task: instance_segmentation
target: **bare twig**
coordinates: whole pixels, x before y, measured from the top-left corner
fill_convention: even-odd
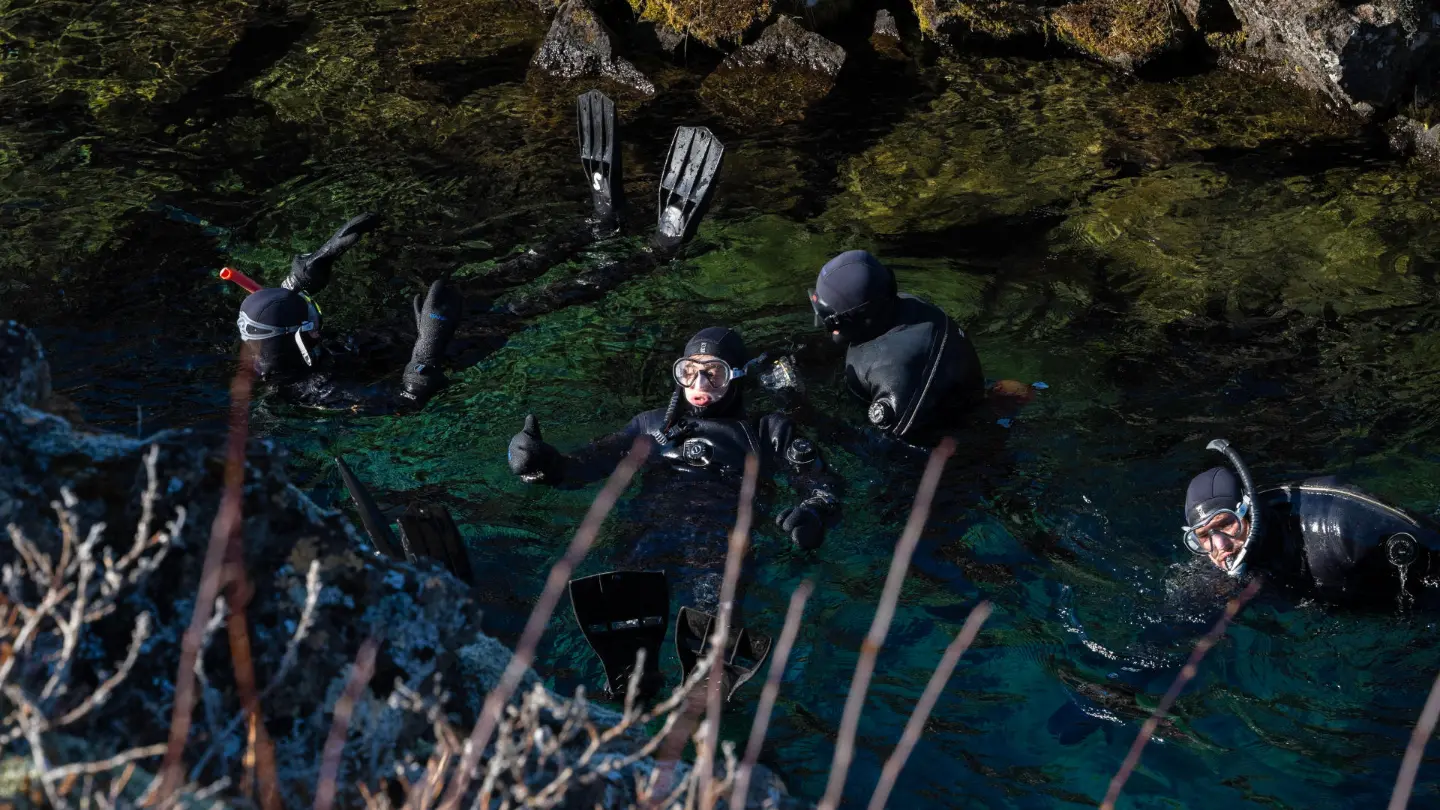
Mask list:
[[[124,765],[130,765],[136,760],[163,755],[168,745],[161,743],[128,750],[102,761],[72,764],[52,769],[48,775],[52,778],[61,778],[78,774],[99,774]]]
[[[1138,764],[1144,747],[1187,682],[1196,674],[1198,665],[1210,648],[1218,642],[1232,619],[1260,588],[1263,580],[1257,576],[1239,595],[1228,603],[1223,615],[1204,638],[1198,642],[1188,661],[1139,732],[1120,769],[1111,781],[1106,795],[1101,805],[1102,810],[1113,810],[1115,802],[1130,774]]]
[[[971,644],[991,612],[991,604],[984,600],[972,610],[960,632],[948,647],[909,719],[895,750],[885,764],[867,810],[883,810],[900,772],[923,731],[924,725],[949,680],[954,668],[965,651]]]
[[[344,693],[336,703],[332,724],[324,747],[323,762],[319,778],[314,806],[315,810],[330,810],[334,800],[341,760],[355,703],[360,699],[374,672],[375,660],[379,645],[378,639],[370,638],[362,644],[349,676]]]
[[[601,525],[649,453],[650,443],[647,437],[639,437],[613,473],[589,509],[564,556],[551,570],[544,590],[525,627],[520,641],[499,683],[488,694],[479,718],[467,742],[458,772],[450,784],[441,806],[447,810],[455,810],[464,796],[480,757],[499,721],[502,709],[508,702],[525,671],[529,668],[539,641],[571,574],[585,556],[597,537]]]
[[[283,683],[286,676],[298,661],[299,645],[307,636],[314,622],[314,616],[322,586],[319,574],[320,570],[319,560],[314,560],[308,570],[306,581],[306,596],[296,628],[289,640],[280,665],[259,697],[259,702],[263,704]],[[195,780],[209,760],[222,749],[226,741],[239,730],[240,725],[249,718],[249,707],[242,707],[240,713],[231,720],[191,770],[190,779]],[[197,675],[199,671],[200,660],[197,656]],[[207,639],[213,628],[206,630]],[[201,644],[201,650],[205,649],[205,643]]]
[[[1409,742],[1387,810],[1404,810],[1408,803],[1419,766],[1428,740],[1433,734],[1440,712],[1440,676],[1437,676]]]
[[[86,715],[97,706],[107,701],[112,691],[127,678],[137,659],[141,647],[148,638],[150,630],[150,614],[142,613],[138,619],[132,633],[132,639],[126,657],[112,676],[108,678],[87,697],[84,701],[51,725],[52,728],[61,727],[77,721]]]
[[[708,681],[705,743],[702,747],[696,765],[699,770],[699,803],[702,810],[713,810],[718,794],[713,787],[713,757],[717,746],[721,717],[725,674],[724,663],[738,579],[744,556],[747,550],[753,514],[753,502],[758,476],[759,463],[756,455],[750,454],[746,457],[736,524],[730,536],[718,613],[718,625],[710,642],[717,655],[717,665]]]
[[[177,674],[168,747],[161,769],[161,782],[149,801],[163,805],[180,788],[182,777],[182,757],[192,721],[195,682],[194,665],[221,581],[222,567],[229,544],[238,538],[241,526],[246,447],[253,368],[250,343],[246,342],[241,352],[239,367],[231,385],[230,427],[222,502],[213,524],[190,624],[182,640],[181,659]]]
[[[921,481],[915,504],[896,548],[882,593],[881,600],[862,648],[842,716],[841,726],[826,791],[817,810],[837,810],[853,755],[854,742],[864,699],[880,649],[885,640],[911,559],[928,516],[944,465],[954,451],[955,441],[947,436],[932,453]]]
[[[756,712],[743,761],[738,768],[730,805],[733,809],[745,807],[752,771],[761,751],[770,716],[777,697],[787,661],[797,635],[805,604],[814,588],[813,582],[804,579],[792,594],[782,632],[773,654],[772,661]]]

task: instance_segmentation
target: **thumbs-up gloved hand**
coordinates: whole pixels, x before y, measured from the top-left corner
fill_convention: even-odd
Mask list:
[[[509,445],[508,458],[511,471],[525,481],[531,483],[539,482],[552,484],[557,482],[561,471],[561,457],[557,450],[543,441],[536,417],[532,413],[526,417],[523,429],[513,437]]]
[[[463,298],[457,290],[438,279],[431,286],[423,304],[418,294],[413,301],[418,335],[412,351],[412,356],[404,371],[402,396],[418,407],[423,406],[447,381],[437,365],[457,327],[463,307]]]
[[[280,286],[295,290],[314,296],[329,284],[331,267],[340,256],[357,242],[363,234],[373,231],[380,224],[380,215],[367,211],[351,219],[339,229],[320,247],[310,253],[295,255],[292,259],[292,270]]]

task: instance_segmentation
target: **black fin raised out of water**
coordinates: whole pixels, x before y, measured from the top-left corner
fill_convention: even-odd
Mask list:
[[[412,502],[399,520],[401,539],[407,555],[416,558],[424,557],[436,560],[464,583],[474,584],[473,572],[461,534],[448,509],[441,504],[422,502]]]
[[[679,127],[672,140],[659,185],[656,243],[663,250],[673,250],[691,236],[704,214],[714,190],[723,161],[724,146],[706,127]]]
[[[658,692],[664,681],[659,669],[660,652],[666,635],[669,606],[669,587],[664,573],[657,571],[615,571],[572,580],[568,586],[576,619],[585,638],[604,666],[608,691],[613,695],[624,695],[640,649],[646,652],[640,688],[641,695],[645,698]]]
[[[772,641],[770,637],[741,628],[732,628],[727,643],[723,666],[723,688],[728,701],[736,691],[755,675],[770,652]],[[675,643],[682,667],[682,676],[687,679],[703,654],[717,619],[712,615],[686,607],[680,609],[676,622]]]
[[[618,138],[618,115],[613,101],[598,90],[591,90],[577,98],[577,122],[581,162],[591,191],[594,216],[601,229],[612,229],[618,225],[623,198],[623,175]]]
[[[383,515],[366,489],[341,457],[334,458],[346,488],[359,513],[360,519],[376,550],[383,555],[395,559],[409,559],[413,561],[413,557],[404,553],[400,544],[396,539]]]

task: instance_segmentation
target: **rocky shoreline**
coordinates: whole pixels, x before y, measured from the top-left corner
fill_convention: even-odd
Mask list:
[[[1265,74],[1305,88],[1338,113],[1387,126],[1397,151],[1434,159],[1440,120],[1434,120],[1436,79],[1440,74],[1440,11],[1411,0],[1381,0],[1360,4],[1336,0],[914,0],[912,7],[875,10],[873,46],[881,52],[904,41],[930,40],[959,51],[975,36],[998,40],[1036,39],[1073,50],[1129,73],[1151,69],[1178,74],[1219,65],[1246,74]],[[741,0],[701,6],[682,0],[630,0],[633,11],[655,28],[655,37],[669,51],[686,41],[728,52],[719,68],[705,79],[707,102],[729,118],[792,120],[803,116],[803,106],[827,94],[846,59],[844,50],[764,0]],[[616,50],[614,35],[602,20],[608,12],[618,26],[626,23],[625,14],[590,0],[568,0],[559,9],[533,67],[558,77],[608,79],[650,97],[656,87]],[[714,90],[719,83],[731,86],[725,93]]]

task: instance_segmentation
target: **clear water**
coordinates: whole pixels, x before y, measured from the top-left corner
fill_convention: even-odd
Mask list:
[[[903,288],[942,304],[973,333],[988,376],[1049,384],[1007,429],[982,418],[952,463],[905,588],[866,706],[847,799],[861,805],[941,653],[977,599],[992,599],[997,610],[948,685],[890,806],[1064,807],[1097,804],[1139,727],[1223,602],[1224,590],[1194,568],[1175,535],[1185,481],[1217,460],[1202,449],[1210,437],[1230,438],[1264,481],[1335,472],[1398,504],[1428,514],[1440,506],[1434,385],[1440,372],[1436,287],[1440,250],[1435,178],[1391,161],[1373,138],[1322,116],[1300,95],[1222,74],[1143,84],[1073,60],[975,56],[918,66],[859,55],[861,70],[799,124],[740,132],[696,106],[689,74],[647,64],[665,89],[656,103],[625,106],[631,197],[648,220],[655,167],[675,123],[706,122],[729,144],[725,180],[711,216],[685,260],[628,281],[599,300],[515,323],[422,414],[403,419],[318,415],[264,403],[256,425],[292,448],[297,478],[321,499],[339,500],[330,457],[342,453],[388,509],[420,496],[446,502],[464,529],[487,602],[486,629],[511,639],[595,492],[530,489],[507,474],[504,447],[528,411],[539,415],[548,441],[569,449],[666,400],[666,368],[687,335],[708,323],[740,327],[753,351],[798,352],[813,400],[837,418],[860,418],[820,353],[803,292],[826,257],[865,246],[896,266]],[[1,315],[34,321],[51,351],[59,387],[92,424],[125,430],[180,425],[215,428],[232,362],[232,323],[239,293],[212,278],[222,259],[270,281],[360,206],[384,209],[388,226],[345,259],[323,303],[337,329],[361,329],[447,266],[469,276],[583,211],[584,185],[571,156],[568,92],[523,82],[524,62],[544,27],[525,15],[486,25],[445,4],[404,6],[399,34],[375,27],[378,4],[328,3],[314,27],[269,32],[235,57],[238,29],[208,46],[240,65],[194,100],[177,91],[131,107],[75,104],[65,71],[0,85],[0,93],[29,93],[31,118],[0,118]],[[1206,660],[1124,792],[1131,807],[1374,806],[1387,799],[1407,736],[1440,663],[1431,616],[1339,614],[1261,594]],[[766,523],[755,535],[756,575],[744,597],[750,625],[778,630],[790,592],[803,577],[817,582],[763,756],[801,797],[821,794],[848,682],[919,476],[875,451],[818,438],[849,483],[842,521],[818,556],[798,554]],[[557,690],[599,686],[602,674],[563,608],[548,630],[537,667]],[[600,571],[643,528],[624,506],[582,572]],[[389,87],[389,60],[420,52],[431,71]],[[742,742],[758,689],[739,695],[724,735]],[[1423,764],[1412,807],[1440,805],[1440,773]],[[540,285],[600,260],[601,250],[552,270]],[[44,61],[34,44],[6,57],[21,68]],[[343,72],[333,56],[378,48]],[[138,123],[168,113],[173,131]],[[476,313],[525,291],[500,291]],[[192,65],[181,90],[210,74]]]

